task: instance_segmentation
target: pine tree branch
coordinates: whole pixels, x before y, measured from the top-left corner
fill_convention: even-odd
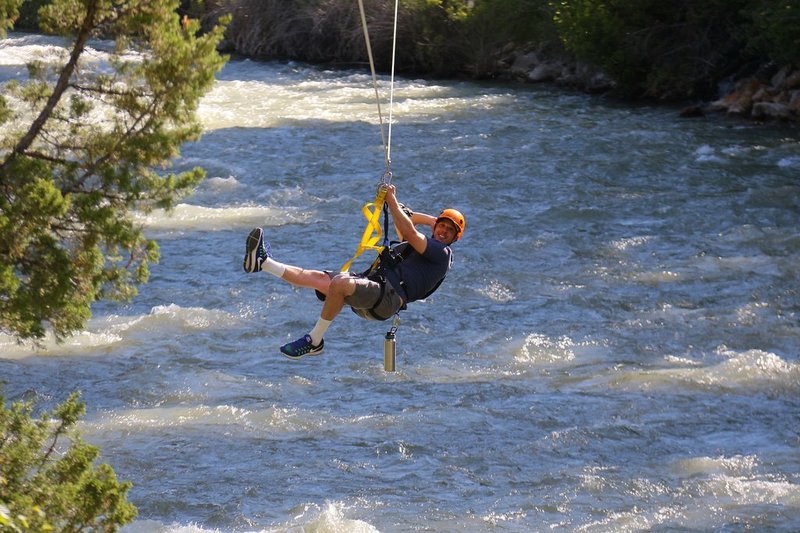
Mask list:
[[[97,0],[87,4],[87,11],[82,25],[78,32],[69,60],[62,69],[53,91],[44,107],[37,118],[33,121],[29,130],[20,140],[0,167],[1,170],[8,165],[17,155],[25,152],[32,144],[41,131],[69,86],[69,81],[75,71],[79,59],[83,53],[88,40],[94,27],[97,8]]]

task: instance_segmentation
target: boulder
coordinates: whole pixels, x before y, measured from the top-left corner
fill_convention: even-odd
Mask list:
[[[782,88],[787,90],[800,89],[800,70],[796,70],[788,75],[784,81]]]
[[[751,114],[752,118],[761,120],[766,119],[773,120],[778,119],[785,120],[790,118],[790,112],[789,107],[785,104],[773,102],[757,102],[753,104]]]
[[[716,101],[711,104],[711,109],[726,111],[731,114],[747,115],[751,112],[753,104],[753,98],[756,93],[764,87],[764,83],[754,78],[748,78],[737,83],[734,91],[728,94],[721,99]]]
[[[771,79],[769,84],[773,87],[781,87],[790,73],[790,69],[787,67],[782,67]]]
[[[536,83],[541,82],[554,81],[561,75],[562,69],[561,65],[550,63],[540,63],[532,70],[527,75],[527,80]]]
[[[600,71],[590,76],[585,89],[591,93],[601,93],[613,89],[615,85],[614,81],[608,76]]]
[[[800,116],[800,89],[798,90],[788,91],[789,101],[787,105],[789,110]]]
[[[510,69],[511,75],[523,76],[527,76],[530,71],[540,64],[540,60],[536,52],[530,52],[525,54],[520,54],[515,57]]]
[[[694,106],[689,106],[682,109],[679,115],[682,118],[698,118],[704,116],[704,112],[702,106],[692,105]]]

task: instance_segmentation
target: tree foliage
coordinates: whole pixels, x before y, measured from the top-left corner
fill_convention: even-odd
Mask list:
[[[462,35],[462,47],[467,51],[466,63],[471,73],[479,77],[493,72],[496,68],[497,61],[510,46],[524,46],[530,43],[549,44],[559,41],[553,25],[551,10],[546,1],[534,0],[480,0],[473,3],[464,17]]]
[[[554,2],[556,9],[555,21],[565,45],[581,59],[604,70],[618,81],[620,87],[629,94],[663,98],[694,96],[707,93],[714,88],[716,77],[739,60],[738,53],[742,45],[742,28],[746,20],[741,13],[749,0],[680,0],[672,2],[653,0],[578,0]]]
[[[19,339],[42,338],[48,324],[58,339],[84,326],[90,315],[90,305],[100,298],[127,299],[135,294],[137,284],[147,281],[149,264],[158,259],[158,247],[133,223],[132,212],[170,207],[205,176],[201,168],[179,173],[168,173],[168,163],[178,155],[181,143],[198,138],[202,130],[196,115],[198,100],[210,88],[225,59],[216,52],[227,21],[200,36],[199,23],[177,16],[178,0],[53,0],[38,11],[38,26],[45,31],[67,37],[71,45],[58,60],[40,60],[28,64],[28,78],[4,84],[0,93],[0,329],[15,334]],[[113,38],[113,49],[107,64],[91,68],[85,56],[90,38]],[[0,28],[8,28],[21,0],[0,0]]]
[[[0,531],[19,532],[69,532],[92,531],[113,532],[134,519],[137,513],[135,507],[127,501],[127,493],[131,487],[130,482],[118,482],[112,468],[106,464],[94,465],[99,456],[98,449],[84,442],[76,432],[75,425],[85,413],[85,405],[79,401],[79,393],[74,393],[62,404],[37,418],[33,418],[33,406],[27,402],[17,402],[7,408],[4,398],[0,395]]]
[[[800,0],[678,0],[671,2],[656,0],[561,0],[552,2],[555,13],[554,20],[565,46],[581,60],[601,68],[617,80],[620,88],[629,95],[666,99],[698,97],[713,94],[719,81],[724,78],[772,62],[785,65],[797,64],[800,59]]]
[[[754,22],[750,42],[752,48],[762,53],[779,64],[800,67],[800,0],[759,0],[752,3],[750,13]]]

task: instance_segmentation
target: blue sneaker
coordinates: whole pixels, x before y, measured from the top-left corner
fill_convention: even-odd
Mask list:
[[[324,344],[324,338],[320,341],[319,345],[313,345],[310,335],[306,334],[305,336],[293,342],[283,345],[280,349],[283,354],[289,358],[297,360],[306,355],[317,355],[323,352]]]
[[[247,237],[246,244],[246,252],[244,257],[243,266],[244,270],[249,273],[261,271],[261,266],[265,258],[272,257],[270,244],[263,240],[263,230],[260,228],[254,228]]]

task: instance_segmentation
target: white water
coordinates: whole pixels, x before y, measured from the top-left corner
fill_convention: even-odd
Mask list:
[[[398,333],[398,373],[382,370],[382,341],[387,325],[364,322],[347,312],[330,328],[324,355],[294,363],[281,357],[276,348],[312,327],[320,306],[313,294],[289,287],[266,275],[245,275],[241,270],[244,237],[253,225],[263,226],[279,261],[336,269],[352,254],[363,227],[360,208],[372,195],[384,163],[371,87],[367,73],[325,71],[302,65],[235,61],[227,66],[200,109],[208,131],[200,142],[186,146],[178,166],[205,166],[210,177],[171,213],[155,213],[138,219],[161,244],[163,259],[131,305],[98,304],[87,330],[61,346],[48,339],[37,353],[0,336],[0,379],[6,399],[31,398],[48,407],[80,388],[90,410],[81,428],[121,477],[135,483],[130,495],[141,515],[125,532],[298,531],[792,531],[800,529],[800,296],[800,136],[796,130],[713,118],[681,122],[674,109],[626,106],[548,89],[400,79],[394,112],[393,168],[401,199],[415,209],[432,212],[448,204],[463,210],[469,222],[465,238],[455,246],[456,267],[436,295],[409,308]],[[54,40],[16,35],[0,43],[0,81],[22,74],[22,63],[36,52],[55,53]]]

